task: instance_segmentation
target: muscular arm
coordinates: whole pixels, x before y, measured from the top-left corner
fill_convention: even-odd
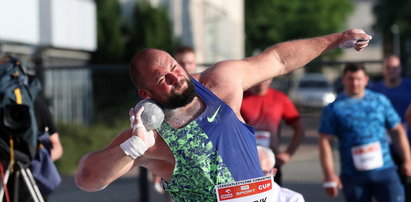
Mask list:
[[[107,147],[106,147],[98,151],[92,152],[84,156],[80,161],[77,172],[75,178],[78,187],[86,191],[98,191],[104,188],[116,179],[128,172],[133,166],[134,162],[132,158],[126,155],[119,145],[131,136],[131,129],[121,132]],[[141,157],[136,160],[137,162]]]
[[[336,47],[340,44],[349,40],[356,39],[370,39],[368,35],[361,30],[349,30],[349,31],[312,38],[296,40],[279,43],[270,47],[260,54],[256,56],[244,59],[245,63],[242,73],[243,73],[240,77],[243,81],[243,89],[247,89],[257,83],[276,76],[285,74],[303,66],[321,54]],[[367,45],[355,47],[359,51]]]
[[[411,176],[411,159],[410,148],[408,140],[404,129],[402,125],[403,124],[397,124],[397,126],[396,126],[390,130],[391,137],[392,137],[395,148],[397,150],[403,161],[403,163],[401,167],[401,171],[407,176]]]
[[[141,117],[144,107],[141,107],[136,113],[131,107],[129,113],[131,124],[130,123],[131,128],[124,131],[114,138],[114,140],[106,147],[98,151],[92,152],[84,156],[80,161],[75,178],[78,187],[86,191],[97,191],[102,189],[115,180],[129,171],[135,166],[147,166],[149,161],[147,156],[150,156],[150,149],[154,148],[155,140],[159,135],[154,131],[147,131],[143,125]],[[127,143],[122,149],[121,144],[126,141],[127,139]],[[133,142],[131,143],[129,138],[133,136]]]
[[[240,60],[234,60],[219,62],[214,67],[210,68],[201,74],[200,78],[200,82],[204,84],[236,111],[240,107],[242,98],[242,92],[245,90],[258,83],[273,77],[285,74],[303,66],[321,54],[337,46],[342,43],[353,40],[366,39],[368,40],[372,38],[361,30],[357,29],[313,38],[289,41],[276,44],[270,47],[260,54],[256,56],[251,57]],[[361,42],[353,47],[357,50],[361,50],[367,46],[369,42]]]

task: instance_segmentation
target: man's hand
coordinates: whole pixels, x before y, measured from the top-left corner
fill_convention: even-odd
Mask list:
[[[326,193],[330,196],[334,197],[338,196],[339,190],[340,189],[342,188],[342,184],[338,176],[333,175],[333,176],[328,177],[325,181],[323,186]]]
[[[367,47],[369,42],[372,38],[373,37],[367,34],[361,29],[352,29],[344,32],[343,33],[342,37],[339,42],[339,47],[344,48],[353,48],[358,51],[360,51],[366,47]]]
[[[290,154],[285,152],[282,152],[276,155],[277,162],[276,160],[276,165],[278,165],[278,167],[281,167],[290,161],[291,157],[291,155]]]
[[[152,147],[153,146],[155,142],[154,133],[153,131],[147,131],[143,124],[141,117],[142,112],[144,111],[144,107],[142,107],[134,114],[133,115],[134,111],[132,107],[129,112],[130,120],[130,125],[133,130],[132,133],[132,135],[134,135],[142,139],[148,148]]]

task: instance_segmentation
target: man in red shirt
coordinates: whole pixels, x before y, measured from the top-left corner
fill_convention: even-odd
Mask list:
[[[258,145],[269,147],[276,153],[276,160],[277,162],[276,167],[278,171],[275,177],[275,181],[281,186],[281,167],[289,161],[301,142],[304,135],[304,128],[300,118],[300,116],[295,106],[285,94],[270,87],[272,79],[269,79],[252,87],[244,92],[243,100],[241,108],[241,113],[246,123],[254,127],[255,129],[256,140]],[[291,141],[285,151],[279,151],[281,122],[283,119],[286,124],[292,128],[293,134]]]

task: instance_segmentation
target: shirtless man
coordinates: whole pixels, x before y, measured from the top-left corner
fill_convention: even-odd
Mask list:
[[[258,55],[240,60],[232,60],[219,62],[202,73],[189,76],[184,70],[170,55],[163,51],[155,49],[147,49],[136,54],[133,58],[130,65],[130,74],[139,94],[142,98],[154,100],[163,107],[165,114],[165,120],[161,126],[153,131],[146,131],[142,125],[140,115],[144,109],[142,107],[135,115],[131,110],[130,115],[135,118],[132,122],[133,127],[120,132],[109,145],[102,149],[88,154],[80,161],[75,179],[80,188],[87,191],[97,191],[102,189],[134,167],[139,166],[145,167],[164,180],[165,190],[169,192],[175,201],[216,201],[214,185],[259,177],[263,176],[258,157],[253,129],[245,124],[240,114],[243,91],[254,85],[267,79],[287,73],[303,66],[324,52],[339,46],[348,48],[353,47],[357,52],[366,47],[371,37],[362,30],[354,29],[343,32],[331,34],[319,37],[285,42],[276,44]]]

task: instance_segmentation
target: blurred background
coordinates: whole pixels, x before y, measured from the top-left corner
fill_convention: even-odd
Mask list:
[[[305,115],[310,120],[318,118],[316,113],[335,93],[334,83],[340,75],[343,64],[347,62],[364,62],[373,79],[381,79],[382,58],[393,53],[402,59],[404,77],[410,75],[411,39],[411,1],[403,0],[260,0],[111,0],[0,0],[0,53],[12,55],[22,60],[28,71],[40,78],[49,105],[58,124],[58,129],[64,149],[64,156],[56,162],[60,172],[69,179],[75,171],[79,159],[86,153],[106,145],[117,133],[128,126],[128,111],[139,99],[129,78],[128,71],[128,62],[136,52],[145,48],[160,48],[172,54],[179,45],[188,45],[195,49],[200,72],[219,60],[238,59],[259,53],[269,46],[282,41],[317,36],[353,28],[361,28],[372,35],[373,39],[368,48],[360,52],[342,49],[336,49],[309,63],[307,68],[276,78],[272,85],[289,95],[302,111],[310,109]],[[306,85],[323,87],[322,94],[309,98],[312,102],[301,101]],[[315,147],[315,124],[309,123],[314,140],[310,140]],[[321,177],[317,180],[321,183]]]

